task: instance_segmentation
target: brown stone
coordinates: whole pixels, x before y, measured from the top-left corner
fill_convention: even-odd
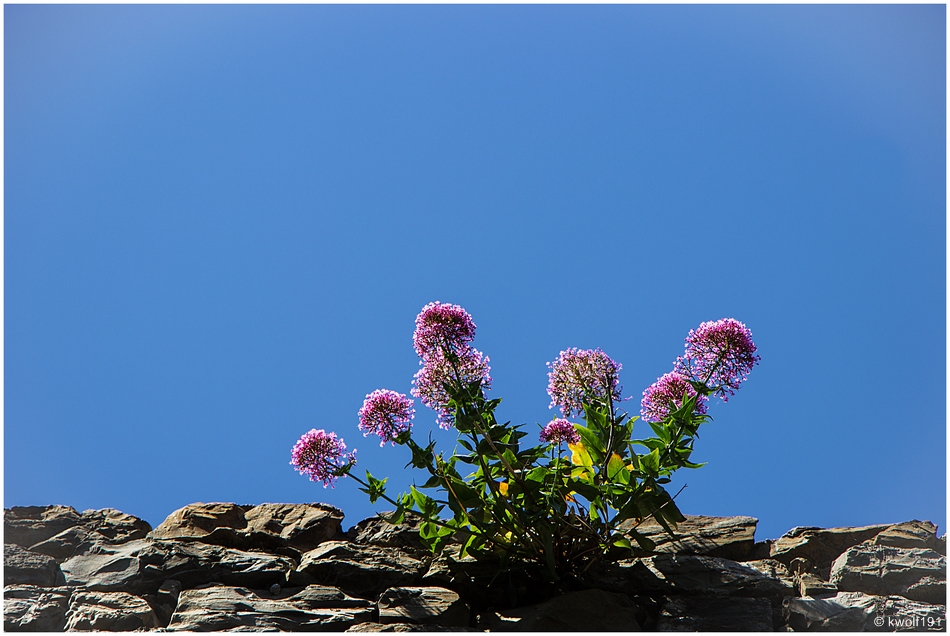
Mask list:
[[[248,531],[264,532],[279,536],[285,544],[302,552],[311,550],[326,541],[336,538],[340,535],[343,512],[330,505],[317,503],[297,504],[282,504],[266,503],[254,507],[244,512]]]
[[[847,549],[872,538],[890,526],[884,525],[858,527],[843,527],[826,529],[811,527],[796,527],[772,543],[770,557],[789,565],[794,558],[805,558],[816,568],[819,576],[824,579],[828,579],[832,562]]]
[[[142,598],[123,592],[99,592],[84,590],[76,590],[71,596],[66,617],[66,631],[128,631],[148,629],[154,629],[160,626],[158,619],[149,604]]]
[[[937,527],[929,521],[912,520],[891,526],[880,533],[873,539],[873,544],[878,545],[903,548],[913,548],[930,549],[940,552],[941,543],[936,537]]]
[[[157,539],[169,539],[183,537],[202,537],[210,534],[218,528],[244,529],[247,525],[244,510],[241,506],[231,503],[193,503],[177,510],[170,515],[157,527],[151,533],[151,537]]]

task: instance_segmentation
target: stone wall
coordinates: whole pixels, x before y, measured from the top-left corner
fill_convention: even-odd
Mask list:
[[[4,511],[4,629],[8,631],[218,631],[222,630],[351,631],[946,631],[946,537],[937,538],[935,525],[922,521],[849,528],[795,528],[775,541],[755,542],[755,518],[692,516],[679,526],[675,540],[647,522],[637,529],[657,541],[655,554],[617,562],[557,587],[517,570],[498,574],[449,547],[436,558],[423,549],[412,527],[395,527],[374,516],[343,532],[343,512],[325,504],[207,504],[186,505],[153,530],[146,521],[109,509],[80,512],[65,506],[15,507]]]

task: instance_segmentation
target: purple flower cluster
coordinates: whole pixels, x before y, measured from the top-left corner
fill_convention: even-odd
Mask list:
[[[425,306],[417,317],[413,341],[414,347],[421,359],[420,364],[422,368],[414,375],[412,395],[437,412],[437,422],[441,428],[448,429],[454,425],[454,411],[448,407],[449,395],[444,385],[464,386],[479,380],[482,389],[489,389],[491,385],[489,358],[470,345],[475,336],[475,325],[470,315],[460,306],[441,303],[437,301]]]
[[[355,463],[355,450],[347,453],[345,443],[332,432],[328,433],[322,429],[318,430],[312,429],[301,437],[292,449],[291,458],[291,464],[297,471],[310,477],[311,481],[323,481],[324,487],[331,486],[339,475],[342,468]]]
[[[417,317],[415,322],[416,326],[413,336],[413,345],[418,355],[423,359],[446,348],[453,350],[466,347],[474,338],[476,327],[471,316],[460,305],[444,304],[436,301],[426,305]]]
[[[582,439],[572,423],[565,419],[555,419],[546,425],[542,430],[540,434],[540,438],[542,442],[551,443],[559,443],[563,441],[569,444],[576,444]]]
[[[553,363],[549,362],[549,379],[548,392],[552,399],[549,408],[559,406],[564,417],[569,417],[574,413],[583,413],[583,403],[594,399],[620,401],[619,371],[622,365],[613,361],[601,349],[583,350],[569,348],[561,353]]]
[[[413,402],[403,394],[387,389],[378,389],[367,395],[359,412],[359,427],[364,433],[364,437],[374,433],[381,438],[380,447],[387,442],[392,442],[402,433],[411,428],[411,421],[414,415]]]
[[[648,422],[659,422],[665,419],[673,411],[681,407],[685,398],[696,396],[697,392],[686,377],[674,371],[662,376],[653,384],[644,391],[641,403],[641,413],[642,419]],[[696,413],[705,414],[707,410],[707,396],[700,395],[696,404]]]
[[[747,377],[753,366],[760,361],[750,330],[743,323],[731,318],[724,318],[713,322],[703,322],[696,330],[690,330],[686,343],[684,355],[677,358],[674,366],[674,370],[689,378],[704,384],[725,401],[729,398]]]

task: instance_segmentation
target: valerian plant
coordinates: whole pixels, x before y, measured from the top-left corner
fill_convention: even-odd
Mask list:
[[[621,366],[601,350],[566,349],[549,365],[550,408],[559,407],[560,416],[541,428],[538,444],[526,443],[527,431],[495,418],[501,399],[485,397],[491,384],[489,359],[472,346],[476,327],[470,315],[460,306],[435,302],[425,306],[417,318],[413,343],[421,364],[410,393],[436,412],[439,426],[458,431],[458,448],[449,456],[436,451],[433,440],[421,445],[412,435],[413,400],[395,391],[381,388],[367,395],[359,414],[359,429],[410,450],[410,465],[428,474],[423,484],[393,498],[386,493],[386,481],[366,472],[365,481],[354,474],[355,456],[335,434],[313,429],[302,437],[291,452],[295,469],[330,486],[337,477],[347,476],[359,482],[373,504],[381,498],[396,507],[388,521],[401,524],[409,514],[419,518],[420,538],[436,553],[451,539],[461,542],[460,553],[508,565],[538,566],[551,581],[579,575],[599,561],[652,551],[655,544],[636,528],[651,516],[670,534],[684,517],[665,488],[676,469],[702,467],[690,459],[700,426],[708,421],[707,402],[712,395],[727,401],[760,360],[747,326],[731,318],[703,323],[687,335],[685,353],[676,359],[674,368],[642,392],[641,417],[631,417],[617,407],[622,400],[619,373]],[[634,440],[634,424],[639,418],[646,422],[654,435]]]

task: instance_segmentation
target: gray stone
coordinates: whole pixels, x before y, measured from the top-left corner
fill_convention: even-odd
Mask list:
[[[34,585],[48,587],[61,585],[66,582],[63,573],[55,560],[47,555],[36,553],[17,544],[9,543],[4,545],[4,585]]]
[[[839,592],[833,600],[844,607],[861,609],[864,613],[865,619],[863,631],[946,631],[946,605],[936,605],[914,601],[900,596],[878,596],[868,595],[858,592]]]
[[[621,523],[618,529],[624,531],[632,528],[656,543],[655,551],[663,553],[691,554],[718,557],[738,561],[750,560],[754,558],[753,552],[755,543],[754,538],[757,519],[745,516],[721,517],[686,515],[686,520],[678,523],[675,532],[676,538],[671,537],[652,517],[637,525],[632,519]]]
[[[142,598],[123,592],[99,592],[84,590],[76,590],[71,596],[66,617],[66,631],[129,631],[147,629],[154,629],[160,626],[158,618],[148,603]]]
[[[683,592],[758,597],[782,596],[794,594],[794,590],[780,578],[775,578],[745,564],[720,558],[689,555],[664,554],[643,559],[644,564],[669,583],[674,591]]]
[[[80,515],[74,508],[60,505],[50,506],[16,506],[4,510],[4,542],[17,544],[27,548],[45,540],[67,529],[80,523]]]
[[[820,577],[827,580],[832,562],[847,549],[872,538],[890,526],[886,525],[875,525],[859,527],[845,527],[826,529],[811,527],[796,527],[775,541],[771,546],[770,558],[781,561],[787,565],[795,558],[805,558],[816,567]]]
[[[168,578],[178,580],[186,588],[212,582],[261,588],[266,588],[275,583],[284,583],[297,564],[289,558],[258,552],[247,552],[194,542],[137,540],[113,546],[96,546],[95,550],[72,558],[61,564],[67,583],[99,591],[126,591],[134,594],[155,593]]]
[[[851,547],[835,561],[831,569],[831,581],[839,590],[861,592],[872,595],[897,595],[927,603],[943,603],[946,598],[946,558],[933,550],[913,548],[903,548],[875,545],[870,542]]]
[[[253,591],[246,588],[211,585],[182,592],[176,609],[168,626],[168,631],[278,630],[283,631],[341,631],[355,624],[373,620],[374,612],[369,602],[347,596],[337,589],[314,586],[291,593],[287,590],[276,598],[269,598],[262,592]]]
[[[304,554],[296,573],[291,582],[314,583],[337,586],[353,595],[375,597],[390,587],[417,585],[428,568],[431,558],[426,555],[396,548],[385,548],[368,545],[355,544],[343,541],[329,541]]]
[[[839,603],[833,598],[826,599],[806,598],[788,598],[784,601],[783,612],[786,623],[793,631],[863,631],[867,616],[862,608],[850,608]]]
[[[433,624],[452,627],[468,627],[471,621],[471,610],[454,591],[441,587],[398,587],[387,589],[380,597],[377,604],[380,623],[404,623]]]
[[[701,596],[688,596],[666,597],[661,601],[661,611],[654,631],[675,632],[709,631],[724,632],[762,632],[774,630],[772,606],[769,600],[764,598],[743,598],[699,595]]]
[[[596,572],[592,572],[585,578],[584,583],[596,588],[630,595],[645,594],[654,596],[679,592],[674,585],[658,570],[654,567],[651,558],[637,558],[627,559],[605,564]]]
[[[346,532],[346,539],[358,543],[389,547],[412,548],[422,550],[426,549],[419,536],[418,520],[411,515],[406,515],[404,523],[397,525],[391,524],[379,515],[362,520]]]
[[[873,541],[875,545],[904,548],[913,548],[930,549],[945,554],[945,550],[941,552],[942,545],[936,536],[937,528],[934,524],[928,521],[913,520],[891,526],[874,537]]]
[[[30,547],[32,551],[48,555],[60,563],[77,554],[81,554],[97,544],[114,544],[144,538],[151,530],[151,526],[145,521],[134,516],[125,514],[113,509],[85,510],[79,517],[79,523],[68,528],[45,540],[38,542]]]
[[[68,588],[46,588],[30,585],[9,585],[4,588],[4,631],[55,632],[64,630],[66,625],[66,613],[72,591]]]
[[[575,631],[612,631],[617,632],[640,631],[639,617],[643,614],[641,608],[627,596],[596,589],[566,593],[542,603],[494,613],[488,616],[487,621],[490,631],[570,632]]]
[[[103,536],[89,530],[81,525],[77,525],[66,529],[50,538],[33,545],[30,549],[35,552],[47,555],[60,563],[77,554],[84,552],[97,543],[108,543]]]

